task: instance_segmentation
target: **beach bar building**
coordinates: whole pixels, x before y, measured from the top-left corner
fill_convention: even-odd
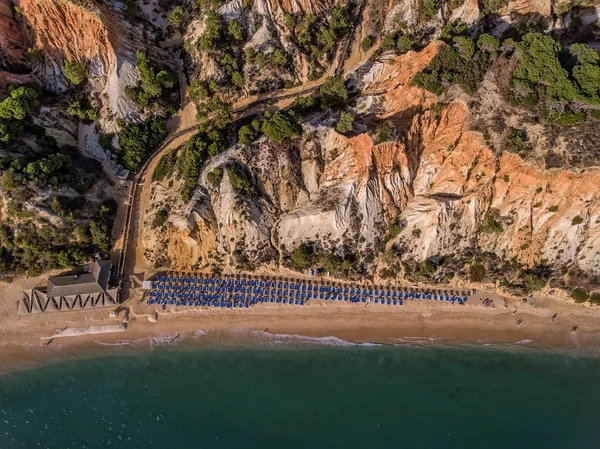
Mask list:
[[[69,311],[116,306],[119,302],[119,285],[114,283],[111,274],[112,264],[107,260],[97,260],[92,263],[83,267],[83,270],[70,274],[49,277],[46,286],[36,286],[31,291],[23,293],[19,306],[19,314],[26,314]]]

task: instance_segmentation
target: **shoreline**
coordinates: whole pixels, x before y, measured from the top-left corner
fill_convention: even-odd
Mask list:
[[[157,346],[168,346],[168,339],[178,337],[171,345],[186,346],[191,340],[199,351],[207,347],[238,348],[261,346],[266,343],[287,346],[274,341],[304,338],[314,346],[319,346],[319,339],[338,339],[340,343],[354,344],[367,343],[389,345],[426,345],[523,347],[559,351],[593,353],[600,348],[600,310],[570,305],[550,298],[534,298],[535,306],[505,299],[494,308],[484,307],[479,298],[466,305],[439,304],[423,301],[409,301],[402,307],[354,304],[333,304],[321,301],[301,307],[289,307],[278,305],[259,305],[247,310],[183,309],[158,313],[158,322],[148,320],[156,311],[152,305],[128,303],[130,310],[126,331],[116,333],[86,334],[58,339],[46,347],[42,338],[66,327],[116,326],[124,322],[123,313],[115,319],[107,318],[111,309],[103,309],[90,312],[71,312],[23,317],[15,321],[12,330],[5,327],[0,344],[0,374],[64,361],[147,350]],[[559,314],[555,320],[550,319],[555,312]],[[519,327],[514,323],[518,320],[523,320]]]

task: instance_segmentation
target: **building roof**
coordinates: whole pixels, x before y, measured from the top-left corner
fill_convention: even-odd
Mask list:
[[[110,276],[111,263],[105,260],[92,262],[87,268],[87,272],[83,274],[75,275],[53,276],[48,278],[47,295],[50,297],[54,297],[78,295],[96,293],[102,293],[108,291],[108,283]]]

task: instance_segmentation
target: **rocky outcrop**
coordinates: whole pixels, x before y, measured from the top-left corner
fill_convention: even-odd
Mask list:
[[[431,61],[439,44],[434,43],[418,54],[413,52],[374,65],[358,80],[363,95],[357,100],[356,113],[392,121],[400,131],[393,141],[375,145],[371,135],[360,128],[354,136],[346,137],[333,130],[337,117],[327,112],[315,115],[305,124],[303,140],[278,146],[263,138],[246,148],[234,147],[211,162],[200,180],[199,200],[194,207],[194,233],[178,231],[202,241],[216,241],[215,254],[230,255],[236,252],[255,266],[277,260],[277,252],[291,250],[304,242],[316,242],[321,247],[342,253],[350,251],[365,255],[377,252],[391,225],[397,222],[404,230],[386,244],[400,248],[403,258],[415,261],[437,256],[458,256],[463,253],[476,251],[496,253],[500,258],[514,259],[524,266],[547,263],[555,267],[574,265],[589,273],[600,273],[600,203],[596,186],[600,185],[600,169],[592,168],[575,171],[547,170],[510,153],[497,153],[486,146],[480,134],[469,130],[472,119],[468,106],[460,99],[440,106],[433,95],[409,84],[411,77]],[[214,187],[206,180],[206,173],[218,166],[233,163],[244,164],[262,194],[254,198],[235,193],[225,174],[220,186]],[[208,263],[208,259],[179,260],[180,266]],[[499,226],[491,232],[482,225],[491,216]]]

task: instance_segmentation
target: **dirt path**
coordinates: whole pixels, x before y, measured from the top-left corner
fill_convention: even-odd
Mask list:
[[[145,249],[143,243],[144,223],[151,197],[152,187],[152,174],[160,158],[168,151],[179,147],[187,142],[195,132],[199,123],[196,119],[196,109],[186,92],[183,107],[167,126],[172,134],[149,158],[140,171],[136,179],[131,197],[131,206],[124,230],[125,250],[120,266],[120,272],[128,276],[138,272],[144,271],[150,267],[144,255]],[[358,24],[342,43],[328,72],[321,78],[291,89],[281,89],[250,96],[240,100],[233,105],[234,120],[239,120],[243,118],[262,113],[268,110],[273,111],[283,109],[290,106],[296,98],[316,92],[324,82],[327,77],[333,74],[349,73],[353,72],[366,62],[371,57],[372,51],[363,52],[360,46],[356,44],[355,31],[362,25]]]

